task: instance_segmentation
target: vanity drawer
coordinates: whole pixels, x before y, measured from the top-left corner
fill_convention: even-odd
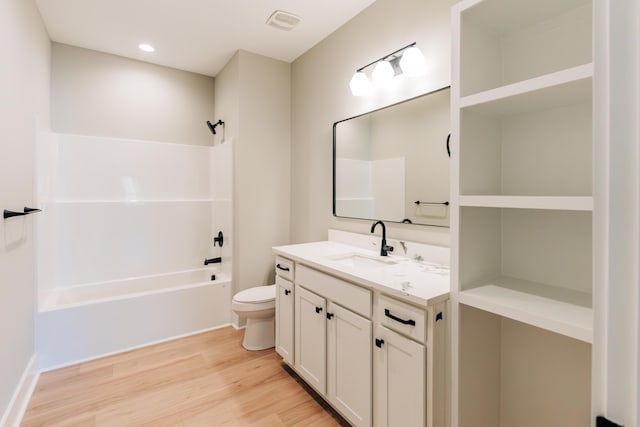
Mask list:
[[[377,317],[380,324],[390,329],[412,338],[422,343],[426,341],[426,323],[427,317],[426,310],[408,304],[395,299],[380,295],[378,299],[377,310]]]
[[[335,302],[341,306],[365,317],[371,318],[372,291],[332,276],[302,265],[298,265],[296,275],[296,284],[301,286],[330,300]]]
[[[275,266],[276,274],[281,277],[290,281],[294,281],[294,262],[285,258],[277,256]]]

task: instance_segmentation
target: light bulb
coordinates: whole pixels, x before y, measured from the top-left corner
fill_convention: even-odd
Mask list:
[[[349,84],[353,96],[364,96],[369,95],[372,91],[372,86],[368,78],[365,73],[361,71],[357,71],[353,76]]]
[[[377,63],[372,73],[372,78],[375,85],[379,87],[388,87],[392,84],[395,74],[392,66],[390,62],[384,60]]]
[[[425,58],[422,53],[418,48],[414,46],[409,48],[404,51],[399,63],[400,66],[404,75],[409,76],[417,76],[423,74],[426,70]]]

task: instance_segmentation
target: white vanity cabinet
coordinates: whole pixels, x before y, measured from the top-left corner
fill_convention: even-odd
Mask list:
[[[326,391],[326,303],[325,299],[296,285],[295,296],[295,368],[302,377],[320,393],[324,395]]]
[[[276,351],[288,365],[294,365],[294,285],[292,281],[294,276],[294,262],[278,257],[276,261],[276,291],[275,346]]]
[[[416,426],[438,427],[448,425],[446,389],[447,357],[446,343],[447,329],[447,302],[442,302],[425,308],[416,306],[382,294],[376,294],[374,302],[375,319],[373,368],[374,384],[374,423],[375,427]]]
[[[331,242],[315,242],[274,248],[281,266],[289,270],[278,269],[278,303],[276,307],[276,328],[289,328],[292,309],[286,298],[293,294],[293,355],[287,350],[289,331],[276,331],[276,350],[299,376],[314,389],[353,426],[449,427],[447,347],[448,271],[435,265],[446,265],[446,256],[437,257],[439,248],[427,253],[442,263],[431,264],[395,257],[381,260],[378,255],[357,247]],[[364,267],[355,266],[352,258],[360,256]],[[284,277],[291,272],[290,282]],[[292,283],[293,290],[285,295]]]
[[[372,412],[371,339],[371,320],[349,309],[370,311],[371,292],[331,276],[300,265],[296,282],[295,317],[295,366],[297,373],[320,393],[354,426],[372,426]]]
[[[376,325],[374,333],[375,348],[374,353],[374,421],[376,427],[415,426],[425,426],[426,383],[425,378],[426,357],[425,346],[409,339],[382,326]]]
[[[328,305],[327,320],[327,395],[330,402],[356,426],[371,426],[372,398],[372,385],[371,366],[372,350],[371,343],[372,325],[371,321],[344,308],[332,302]]]

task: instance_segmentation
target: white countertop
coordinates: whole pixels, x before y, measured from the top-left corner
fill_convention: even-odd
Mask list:
[[[382,258],[377,252],[341,243],[330,241],[321,241],[309,243],[274,247],[273,251],[277,254],[289,259],[367,288],[378,291],[421,306],[428,306],[448,299],[450,290],[449,267],[423,261],[412,260],[406,257],[390,255]],[[358,254],[370,259],[382,261],[393,262],[393,264],[363,268],[355,268],[336,259],[351,254]]]

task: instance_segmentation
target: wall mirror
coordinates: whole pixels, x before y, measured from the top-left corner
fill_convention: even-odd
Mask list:
[[[334,153],[333,160],[334,183],[333,214],[338,217],[378,220],[449,227],[449,155],[448,138],[450,130],[450,87],[445,88],[358,116],[334,123],[333,132]]]

